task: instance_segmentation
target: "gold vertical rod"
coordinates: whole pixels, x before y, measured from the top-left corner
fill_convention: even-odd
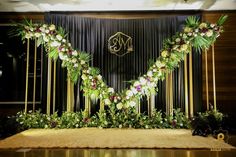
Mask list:
[[[86,96],[84,97],[85,101],[85,109],[84,110],[88,117],[88,96]]]
[[[190,117],[193,117],[193,70],[192,55],[192,47],[190,47],[189,60],[189,88],[190,102]]]
[[[70,90],[71,87],[71,83],[70,85],[71,82],[69,77],[68,76],[67,83],[67,111],[70,112],[71,110],[71,88]]]
[[[28,78],[29,64],[29,47],[30,41],[31,40],[27,39],[27,51],[26,66],[26,80],[25,95],[25,114],[27,112],[28,98]]]
[[[169,111],[169,104],[170,106],[169,97],[169,74],[167,74],[166,77],[166,114],[169,115],[170,114]]]
[[[37,39],[35,39],[35,43],[34,56],[34,76],[33,91],[33,113],[35,110],[35,102],[36,88],[36,74],[37,70],[36,72],[37,60]]]
[[[54,60],[53,71],[53,113],[55,113],[55,109],[56,99],[56,64],[57,60]]]
[[[74,109],[74,84],[71,80],[70,83],[71,86],[70,89],[71,91],[70,93],[71,97],[70,95],[70,101],[71,105],[70,109],[73,113]]]
[[[188,57],[187,59],[187,54],[185,55],[184,64],[184,82],[185,96],[185,114],[187,118],[189,115],[189,105],[188,90],[188,66],[187,61]]]
[[[150,99],[150,108],[151,116],[155,108],[155,94],[151,94]]]
[[[104,111],[104,103],[101,99],[100,102],[100,112]]]
[[[50,114],[50,110],[51,98],[51,72],[52,68],[51,65],[52,67],[51,58],[48,57],[48,74],[47,89],[47,111],[46,111],[48,115]]]
[[[137,103],[136,107],[136,111],[139,115],[140,113],[140,99],[137,99],[136,102]]]
[[[147,96],[147,100],[148,106],[147,105],[148,109],[148,115],[151,116],[151,112],[150,101],[150,96]]]
[[[88,97],[88,116],[90,116],[91,112],[91,99],[92,98]]]
[[[91,101],[89,96],[85,96],[85,113],[86,111],[88,118],[90,115],[90,110],[91,112],[90,104],[91,106]]]
[[[169,79],[170,80],[169,83],[169,98],[170,104],[169,109],[170,115],[173,115],[173,77],[172,79],[173,75],[173,72],[170,72]]]
[[[205,48],[205,70],[206,84],[206,102],[207,110],[209,110],[209,96],[208,81],[208,60],[207,55],[207,51]]]
[[[217,110],[216,105],[216,89],[215,74],[215,57],[214,53],[215,55],[214,48],[214,44],[212,44],[212,64],[213,78],[213,89],[214,103],[214,111],[216,111]]]

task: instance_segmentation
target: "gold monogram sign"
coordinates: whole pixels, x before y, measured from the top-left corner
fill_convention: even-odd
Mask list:
[[[121,32],[117,32],[117,33],[111,36],[108,41],[108,49],[110,52],[111,53],[116,55],[120,57],[125,55],[125,54],[129,53],[133,51],[132,38],[129,36]]]

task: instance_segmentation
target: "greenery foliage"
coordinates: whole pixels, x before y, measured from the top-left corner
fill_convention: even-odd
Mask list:
[[[39,111],[26,113],[22,112],[17,113],[16,120],[20,125],[23,129],[36,128],[77,128],[88,127],[111,128],[143,128],[147,129],[158,128],[189,128],[190,121],[185,116],[180,110],[181,109],[174,110],[174,114],[170,116],[163,115],[161,111],[154,111],[150,117],[144,114],[140,114],[136,112],[134,108],[130,109],[122,109],[121,111],[114,108],[112,108],[105,111],[101,111],[90,117],[87,116],[83,111],[79,112],[65,112],[59,117],[57,113],[50,115],[44,114]]]

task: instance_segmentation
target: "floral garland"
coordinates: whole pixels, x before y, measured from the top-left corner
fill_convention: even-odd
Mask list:
[[[133,107],[138,103],[139,99],[146,95],[149,96],[157,91],[157,86],[158,80],[162,80],[165,78],[166,74],[174,70],[184,58],[185,55],[191,52],[192,47],[196,48],[197,50],[208,49],[210,45],[214,43],[216,39],[223,31],[222,25],[227,18],[227,16],[223,16],[214,24],[204,22],[200,23],[198,18],[190,16],[186,19],[186,23],[182,32],[179,32],[170,39],[165,40],[163,48],[161,51],[161,56],[151,65],[146,74],[140,77],[136,80],[132,82],[129,88],[120,93],[115,93],[114,89],[110,87],[103,81],[103,77],[99,74],[99,70],[97,68],[91,67],[89,65],[90,56],[86,53],[73,49],[70,43],[66,38],[64,30],[60,27],[57,30],[55,25],[39,24],[33,24],[32,21],[27,21],[23,24],[18,24],[17,35],[21,36],[23,40],[28,39],[37,39],[38,45],[44,44],[49,56],[55,60],[59,57],[62,61],[62,66],[67,68],[69,78],[76,83],[80,75],[82,79],[82,89],[85,95],[92,97],[96,97],[100,99],[100,101],[106,105],[112,105],[119,109]]]

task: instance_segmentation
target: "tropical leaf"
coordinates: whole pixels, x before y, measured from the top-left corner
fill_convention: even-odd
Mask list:
[[[226,20],[227,20],[228,16],[226,15],[222,15],[217,22],[217,26],[218,24],[219,26],[223,25]]]
[[[210,42],[203,37],[201,36],[196,36],[193,40],[192,44],[194,44],[192,46],[198,51],[200,51],[205,48],[208,48],[210,44],[208,43]]]
[[[94,76],[99,74],[100,73],[100,69],[96,67],[91,67],[90,72],[90,74]]]
[[[90,61],[91,59],[89,58],[91,58],[89,54],[89,53],[84,52],[80,52],[79,55],[80,60],[82,60],[86,62],[86,63]]]
[[[55,61],[57,59],[59,54],[57,49],[55,47],[54,49],[50,49],[52,50],[48,53],[49,57],[54,59]]]
[[[198,18],[194,16],[189,16],[186,20],[186,25],[190,27],[195,27],[199,25],[199,18]]]

